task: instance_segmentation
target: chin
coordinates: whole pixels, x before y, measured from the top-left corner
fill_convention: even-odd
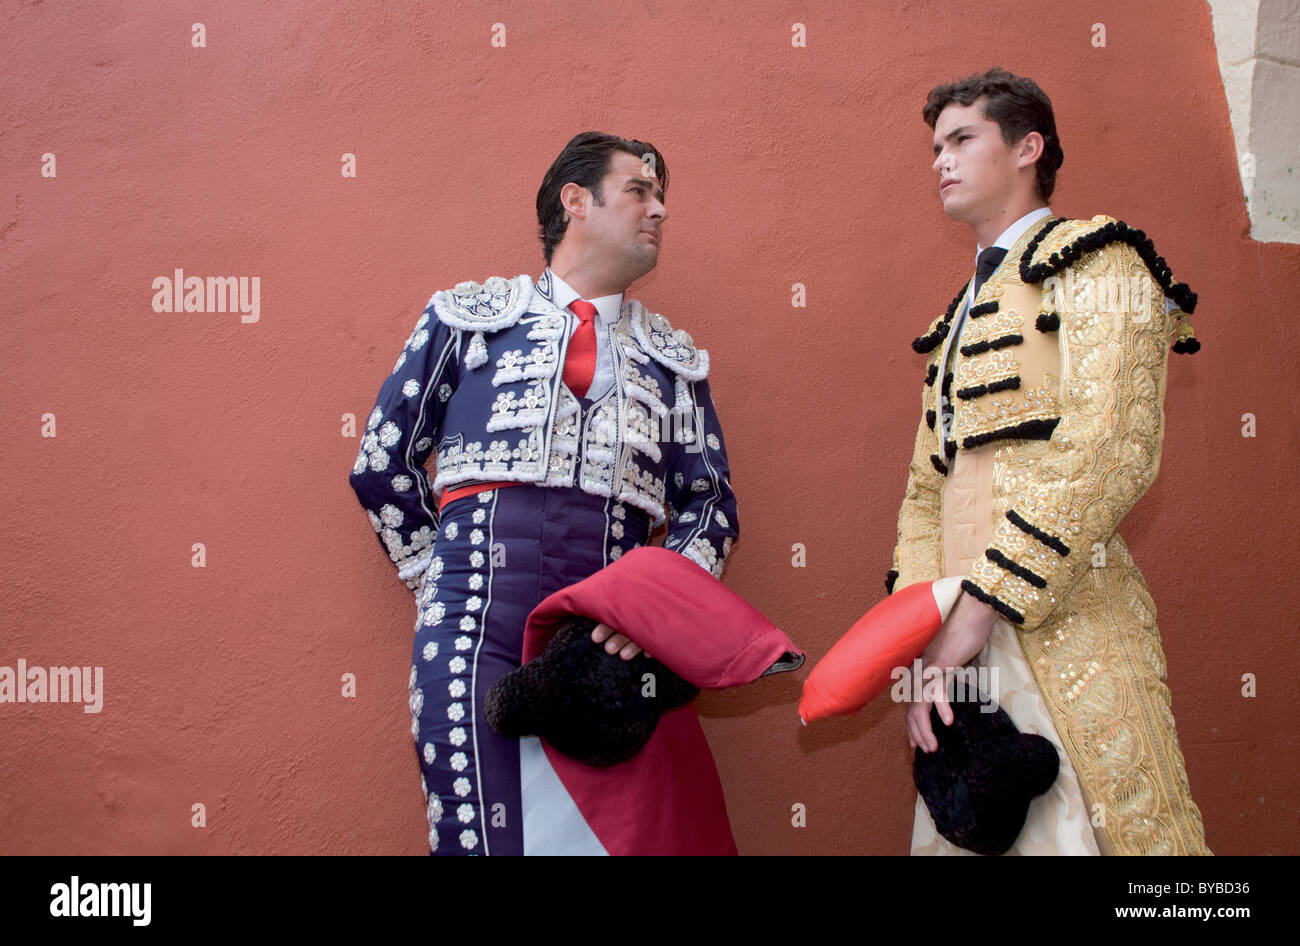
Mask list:
[[[960,201],[950,199],[945,200],[941,197],[942,206],[946,215],[959,222],[967,223],[968,208]]]

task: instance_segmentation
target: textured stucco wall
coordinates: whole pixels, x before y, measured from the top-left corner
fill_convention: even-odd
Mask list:
[[[908,347],[969,275],[972,235],[941,214],[921,105],[931,85],[998,64],[1035,78],[1053,98],[1066,156],[1052,209],[1078,217],[1106,212],[1147,230],[1177,276],[1199,292],[1200,355],[1172,358],[1160,479],[1121,527],[1156,601],[1190,782],[1216,853],[1297,853],[1296,703],[1285,680],[1294,620],[1296,438],[1294,301],[1300,293],[1300,247],[1251,242],[1208,6],[1200,2],[980,3],[956,20],[950,4],[631,2],[575,9],[571,3],[236,3],[6,6],[3,56],[0,400],[5,448],[0,454],[0,664],[103,666],[105,703],[96,715],[72,705],[0,705],[0,846],[4,853],[426,853],[425,823],[406,700],[413,607],[346,482],[358,442],[339,433],[345,412],[363,418],[429,294],[463,280],[540,271],[532,203],[543,172],[570,134],[593,127],[655,142],[673,174],[662,262],[633,292],[709,348],[743,524],[726,580],[817,657],[882,594],[918,411],[923,362]],[[802,731],[794,710],[803,671],[699,699],[742,853],[905,853],[914,800],[901,709],[888,703]],[[154,313],[150,282],[179,268],[188,274],[260,277],[260,320],[246,323],[235,313]],[[793,283],[807,285],[807,309],[790,308]],[[1258,675],[1258,697],[1241,697],[1242,674]],[[792,804],[807,805],[807,828],[790,826]],[[358,177],[339,175],[344,153],[357,155]],[[807,568],[791,567],[792,544],[807,546]],[[340,696],[342,674],[356,674],[357,697]],[[792,24],[806,24],[807,48],[792,47]],[[206,48],[191,46],[192,23],[205,24]],[[191,827],[193,804],[206,805],[207,827]],[[206,568],[192,567],[193,543],[206,546]],[[506,46],[491,46],[493,23],[505,23]],[[1241,436],[1246,412],[1257,416],[1257,437]],[[56,155],[57,177],[41,176],[44,154]],[[57,437],[41,436],[44,414],[55,415]]]

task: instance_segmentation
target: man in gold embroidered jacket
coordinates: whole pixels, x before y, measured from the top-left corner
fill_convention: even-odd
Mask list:
[[[1061,773],[1051,791],[1035,800],[1012,853],[1127,854],[1208,854],[1200,812],[1193,802],[1174,725],[1155,604],[1116,526],[1157,476],[1163,436],[1167,351],[1194,352],[1199,346],[1188,321],[1196,296],[1173,277],[1143,233],[1105,215],[1082,221],[1054,216],[1047,205],[1062,156],[1049,100],[1033,82],[998,69],[932,90],[923,114],[934,131],[935,163],[945,213],[973,228],[981,249],[975,277],[912,347],[928,356],[922,406],[887,589],[962,574],[963,595],[923,658],[928,665],[956,667],[975,659],[1001,676],[994,696],[1022,730],[1047,736],[1061,753]],[[912,853],[967,853],[939,837],[918,797]],[[917,702],[906,712],[909,741],[926,752],[936,748],[927,702]],[[938,710],[946,723],[952,714],[941,698]]]

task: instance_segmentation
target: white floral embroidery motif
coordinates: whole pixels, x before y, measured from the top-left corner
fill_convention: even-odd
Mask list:
[[[705,567],[716,577],[720,576],[722,564],[716,550],[707,538],[702,536],[694,538],[687,548],[685,554]]]

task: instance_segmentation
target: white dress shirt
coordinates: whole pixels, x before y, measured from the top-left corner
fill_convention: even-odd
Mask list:
[[[598,399],[611,389],[614,382],[610,330],[618,320],[623,299],[623,292],[586,300],[596,307],[597,315],[594,320],[596,336],[596,366],[591,384],[585,396],[593,400]],[[575,300],[583,297],[552,271],[552,300],[556,306],[565,309]]]

